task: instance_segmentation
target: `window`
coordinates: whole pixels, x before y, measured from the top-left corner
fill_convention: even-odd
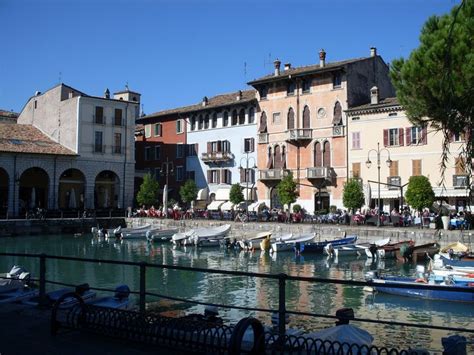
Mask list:
[[[145,160],[147,161],[154,160],[154,152],[153,147],[149,146],[145,147]]]
[[[463,142],[465,139],[465,133],[463,132],[457,132],[455,133],[451,133],[451,142]]]
[[[197,156],[198,148],[198,143],[194,143],[196,144],[189,144],[188,147],[188,152],[187,156]]]
[[[389,115],[387,116],[392,117],[397,116],[397,113],[395,112],[393,113],[389,113]]]
[[[280,124],[280,112],[275,112],[277,113],[273,113],[273,123],[276,124]]]
[[[179,133],[183,133],[183,121],[182,119],[178,119],[176,122],[176,133],[181,134]]]
[[[232,126],[237,125],[238,119],[238,115],[236,110],[235,109],[232,113],[231,124]]]
[[[391,165],[389,169],[391,178],[392,177],[395,176],[399,176],[398,161],[393,161],[392,160]]]
[[[155,138],[157,136],[161,136],[162,134],[162,124],[160,123],[156,123],[154,126],[154,134]]]
[[[241,125],[245,124],[245,110],[243,109],[241,109],[239,113],[239,125]]]
[[[291,107],[288,112],[287,119],[287,129],[290,130],[295,128],[295,118],[294,111]]]
[[[221,172],[221,182],[225,184],[231,184],[232,182],[232,176],[231,171],[227,169],[223,169]]]
[[[330,167],[331,165],[331,156],[330,145],[329,141],[325,141],[323,145],[323,166],[326,167]]]
[[[295,91],[295,83],[293,81],[289,81],[287,84],[287,96],[291,96],[294,95]]]
[[[308,106],[305,106],[303,112],[303,117],[302,128],[310,128],[310,110]]]
[[[342,81],[342,77],[341,73],[334,73],[333,76],[333,88],[340,88],[341,86]]]
[[[304,79],[302,82],[302,92],[304,93],[308,93],[310,92],[311,84],[311,80],[309,79]]]
[[[183,158],[184,156],[184,145],[182,144],[177,144],[176,147],[176,158]]]
[[[266,86],[262,86],[259,90],[260,99],[266,99],[267,97],[268,92],[268,88]]]
[[[384,142],[384,146],[403,146],[404,144],[404,129],[402,128],[390,128],[392,129],[387,129],[383,131]]]
[[[411,145],[410,144],[414,145],[423,144],[423,134],[424,132],[423,127],[409,127],[411,128],[407,128],[406,136],[407,140],[407,145]]]
[[[151,136],[151,125],[145,125],[145,138],[150,138]]]
[[[114,124],[116,126],[121,126],[122,124],[122,109],[115,109]]]
[[[161,147],[162,146],[158,145],[156,146],[155,147],[155,159],[157,160],[161,159]]]
[[[361,164],[360,162],[358,163],[352,163],[352,177],[355,178],[359,178],[360,176]]]
[[[100,106],[96,106],[95,109],[95,123],[98,124],[103,124],[104,122],[103,109],[104,108]]]
[[[255,121],[255,111],[253,107],[252,106],[249,110],[249,114],[248,112],[249,118],[249,124],[253,124]]]
[[[204,129],[209,129],[210,118],[209,115],[207,115],[205,116],[204,125]]]
[[[214,113],[212,117],[212,128],[216,128],[217,126],[217,113]]]
[[[392,146],[399,145],[399,134],[398,129],[390,129],[389,132],[389,145]]]
[[[182,181],[184,176],[184,170],[183,166],[177,166],[176,169],[176,181]]]
[[[248,168],[249,169],[243,168],[245,169],[241,169],[241,181],[239,182],[246,183],[254,183],[255,181],[255,170]]]
[[[230,152],[230,142],[226,140],[224,141],[222,141],[222,151],[225,152]]]
[[[204,124],[204,120],[202,115],[200,115],[198,121],[198,129],[201,130],[203,129]]]
[[[117,154],[121,154],[121,133],[114,133],[114,153]]]
[[[245,138],[244,141],[244,152],[254,152],[254,138]]]
[[[220,171],[218,170],[209,170],[208,173],[208,183],[219,183],[220,181]]]
[[[104,152],[103,141],[103,136],[102,132],[95,131],[95,146],[94,151],[98,153],[102,153]]]
[[[352,149],[361,149],[360,138],[360,132],[352,132]]]
[[[412,160],[412,176],[421,176],[422,174],[422,160]]]
[[[338,100],[335,104],[333,112],[333,125],[342,125],[342,109],[341,105]]]
[[[37,102],[35,99],[34,104],[34,109],[37,109]]]
[[[229,116],[227,111],[225,111],[223,115],[223,127],[227,127],[229,123]]]
[[[191,123],[191,131],[194,131],[196,128],[196,120],[195,116],[193,116],[190,121]]]

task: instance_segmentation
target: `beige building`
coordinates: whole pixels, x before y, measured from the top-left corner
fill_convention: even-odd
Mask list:
[[[259,114],[259,130],[257,150],[258,154],[258,199],[271,207],[281,207],[277,195],[276,186],[283,176],[291,172],[298,183],[299,198],[297,202],[309,212],[327,210],[332,205],[342,208],[342,197],[343,185],[348,175],[346,121],[342,111],[370,102],[369,89],[376,84],[384,96],[394,96],[394,91],[388,76],[389,68],[381,57],[377,55],[375,48],[371,48],[370,56],[336,62],[326,62],[326,53],[322,49],[319,54],[319,64],[294,68],[288,63],[284,65],[284,70],[280,69],[280,61],[276,60],[274,73],[249,82],[258,92]]]
[[[348,134],[349,177],[361,178],[366,194],[369,183],[372,197],[371,207],[375,207],[378,196],[378,156],[380,160],[380,203],[386,213],[405,204],[401,193],[405,194],[408,181],[411,176],[423,175],[429,178],[436,196],[461,210],[467,206],[469,193],[467,189],[469,180],[465,170],[456,155],[460,152],[464,141],[464,135],[452,135],[450,145],[450,156],[445,174],[444,185],[441,178],[440,167],[442,149],[443,133],[434,131],[423,127],[416,127],[407,118],[404,110],[395,97],[382,98],[377,87],[372,87],[371,92],[371,103],[346,110]],[[390,157],[391,163],[389,168],[387,161]],[[377,155],[378,144],[380,149]],[[372,164],[367,164],[368,159]]]

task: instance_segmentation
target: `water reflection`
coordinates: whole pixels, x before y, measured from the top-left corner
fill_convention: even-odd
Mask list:
[[[70,236],[41,236],[39,237],[7,238],[0,239],[0,250],[23,253],[37,253],[44,252],[48,254],[103,259],[142,261],[159,264],[176,265],[200,268],[234,270],[263,273],[285,273],[297,276],[342,279],[363,280],[365,273],[370,270],[383,270],[387,274],[414,275],[415,264],[398,264],[394,259],[373,262],[364,258],[341,258],[329,259],[322,255],[306,254],[297,256],[290,252],[271,255],[260,251],[251,253],[237,250],[194,248],[176,248],[168,243],[164,244],[133,241],[100,240],[85,236],[74,238]],[[287,282],[287,309],[297,311],[321,314],[334,314],[338,308],[353,307],[357,317],[470,328],[474,310],[472,305],[452,303],[439,303],[379,294],[369,296],[358,287],[325,283]],[[147,270],[146,286],[148,290],[159,294],[208,302],[259,308],[278,308],[278,282],[274,280],[214,274],[205,274],[156,268]],[[125,283],[135,290],[139,288],[139,267],[48,260],[47,265],[47,278],[72,283],[85,283],[113,288],[118,284]],[[361,325],[374,335],[379,345],[399,346],[423,346],[440,350],[440,337],[447,335],[442,332],[368,324]],[[324,320],[312,317],[291,317],[290,326],[312,331],[332,324],[333,320]],[[35,275],[39,273],[38,263],[25,258],[0,258],[0,271],[8,270],[13,263],[22,264]],[[250,314],[237,310],[221,310],[222,316],[231,322]],[[271,314],[261,312],[250,313],[269,323]],[[202,312],[202,307],[189,305],[191,311]],[[172,308],[177,305],[168,303]]]

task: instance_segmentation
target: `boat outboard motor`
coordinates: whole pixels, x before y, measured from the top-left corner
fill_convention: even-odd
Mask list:
[[[355,318],[354,316],[354,312],[352,308],[343,308],[336,311],[336,316],[338,320],[337,322],[336,320],[336,326],[342,325],[349,324],[349,321]]]
[[[130,290],[128,286],[126,285],[121,285],[116,287],[114,297],[120,300],[128,298],[130,294]]]

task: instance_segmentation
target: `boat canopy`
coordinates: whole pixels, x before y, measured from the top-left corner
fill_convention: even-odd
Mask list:
[[[219,210],[222,205],[223,205],[225,201],[212,201],[207,207],[208,210]]]

